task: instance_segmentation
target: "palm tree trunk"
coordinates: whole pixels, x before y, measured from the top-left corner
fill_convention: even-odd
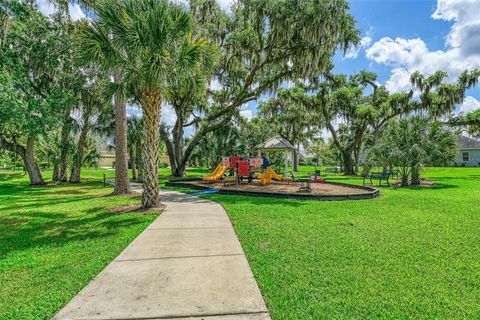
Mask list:
[[[141,159],[143,153],[142,149],[142,145],[139,140],[136,144],[136,158],[137,170],[138,172],[136,181],[140,183],[143,183],[143,162],[142,157]]]
[[[132,147],[129,153],[129,155],[132,171],[132,181],[136,181],[137,179],[136,157],[134,149],[134,147]]]
[[[144,152],[143,161],[144,177],[142,199],[142,208],[148,208],[155,207],[160,205],[160,201],[158,181],[159,149],[160,126],[161,97],[160,92],[145,92],[141,100],[141,104],[143,108],[144,116]]]
[[[53,169],[52,177],[52,181],[59,181],[59,165],[58,160],[54,160]]]
[[[115,105],[115,184],[113,194],[119,195],[120,194],[127,194],[131,192],[130,187],[128,171],[128,158],[127,135],[127,127],[126,104],[123,98],[116,94],[114,103]]]
[[[417,186],[421,185],[421,181],[420,174],[419,166],[414,164],[414,165],[411,166],[411,185],[416,186]]]

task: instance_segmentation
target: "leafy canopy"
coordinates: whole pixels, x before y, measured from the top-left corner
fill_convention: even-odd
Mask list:
[[[123,92],[126,96],[128,92],[138,99],[147,91],[160,92],[164,95],[168,94],[171,80],[179,75],[187,79],[192,74],[191,70],[199,67],[208,68],[213,68],[215,60],[209,57],[215,51],[204,38],[193,38],[192,33],[192,22],[188,14],[183,7],[166,0],[125,0],[121,1],[111,0],[104,0],[93,6],[98,19],[92,22],[84,22],[80,29],[78,36],[82,49],[79,55],[84,62],[96,62],[108,71],[115,73],[122,83],[113,84],[110,88],[110,92]],[[203,65],[198,64],[200,60],[205,61]]]

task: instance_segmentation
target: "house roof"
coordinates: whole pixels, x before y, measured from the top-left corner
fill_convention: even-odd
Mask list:
[[[461,149],[480,149],[480,141],[477,140],[472,138],[461,135],[460,134],[457,138],[457,144],[460,150]]]
[[[276,151],[293,150],[295,149],[293,145],[286,140],[279,136],[276,136],[256,146],[256,149],[269,151],[267,150]]]

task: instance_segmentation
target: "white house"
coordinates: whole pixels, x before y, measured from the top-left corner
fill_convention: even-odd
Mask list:
[[[480,166],[480,141],[464,136],[459,135],[457,138],[458,153],[455,161],[455,165],[460,166],[466,166],[471,167],[476,166]]]

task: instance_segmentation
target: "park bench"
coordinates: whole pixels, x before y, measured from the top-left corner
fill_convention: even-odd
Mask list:
[[[363,185],[365,185],[365,181],[367,178],[369,179],[371,184],[373,185],[373,180],[378,180],[379,182],[379,184],[377,185],[381,186],[383,180],[384,181],[386,182],[389,187],[390,185],[389,180],[391,176],[392,171],[384,171],[382,172],[372,172],[368,175],[364,175],[363,178]]]
[[[383,171],[386,172],[390,173],[390,177],[394,177],[398,178],[399,176],[399,170],[387,170]]]
[[[325,170],[325,174],[330,173],[334,173],[336,174],[340,172],[339,168],[337,167],[333,167],[329,168],[326,168]]]

